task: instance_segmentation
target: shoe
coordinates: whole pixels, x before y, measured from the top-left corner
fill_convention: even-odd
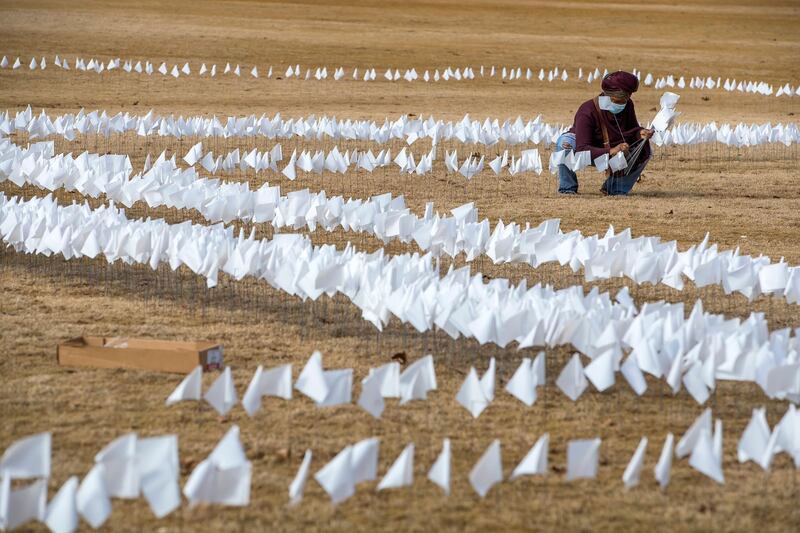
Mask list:
[[[603,196],[608,196],[609,194],[607,189],[605,183],[601,186],[600,191]]]
[[[559,194],[564,195],[576,195],[578,194],[577,191],[558,191]]]

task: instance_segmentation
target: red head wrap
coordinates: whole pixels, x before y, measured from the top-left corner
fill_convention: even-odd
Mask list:
[[[606,75],[602,80],[601,85],[602,90],[607,94],[623,92],[628,96],[637,91],[639,86],[639,81],[637,77],[630,73],[622,71],[616,71]]]

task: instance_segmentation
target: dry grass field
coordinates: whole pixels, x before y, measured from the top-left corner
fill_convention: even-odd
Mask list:
[[[0,450],[23,435],[53,431],[51,497],[69,475],[85,475],[101,447],[124,433],[179,435],[183,481],[233,423],[238,424],[254,473],[249,507],[183,507],[163,520],[154,519],[144,500],[116,501],[106,529],[118,531],[401,530],[795,531],[800,523],[798,474],[785,454],[778,457],[770,473],[736,460],[736,444],[755,407],[766,405],[770,424],[776,423],[787,408],[750,383],[722,382],[708,404],[725,425],[724,464],[726,483],[721,487],[680,461],[674,462],[671,485],[662,493],[651,472],[668,431],[679,437],[702,410],[684,390],[674,397],[663,382],[650,381],[647,393],[639,399],[623,381],[602,395],[591,388],[574,404],[555,387],[554,380],[572,353],[566,349],[547,351],[548,385],[531,409],[502,392],[476,421],[453,399],[471,364],[481,373],[496,355],[500,387],[530,352],[451,340],[442,332],[420,335],[395,323],[380,335],[340,298],[305,304],[253,281],[235,282],[225,278],[210,292],[192,274],[21,256],[5,250],[0,258]],[[90,1],[75,3],[4,0],[0,5],[0,55],[18,56],[118,57],[198,64],[280,65],[419,68],[477,65],[627,69],[762,80],[775,84],[800,82],[800,3],[795,1],[557,2],[489,1],[131,2]],[[720,246],[800,263],[800,156],[796,145],[737,150],[710,146],[658,150],[643,180],[628,198],[605,198],[599,194],[600,177],[593,170],[583,173],[579,197],[558,197],[554,176],[479,176],[467,184],[439,170],[426,177],[400,177],[394,169],[356,178],[305,176],[293,182],[261,174],[287,191],[305,188],[359,198],[386,192],[403,195],[416,214],[431,200],[442,211],[475,200],[481,216],[524,224],[560,217],[563,229],[590,234],[631,227],[635,235],[657,235],[687,247],[702,240],[707,231]],[[185,115],[276,114],[291,117],[326,114],[359,119],[431,114],[445,119],[535,117],[554,123],[570,123],[576,107],[596,93],[597,83],[501,82],[498,78],[440,84],[233,78],[144,78],[112,72],[101,75],[47,70],[0,70],[0,110],[43,109],[52,115],[80,109]],[[427,400],[400,407],[392,400],[378,422],[354,404],[321,410],[303,396],[288,402],[265,398],[264,409],[250,419],[239,405],[223,420],[207,405],[188,402],[167,408],[163,402],[181,377],[150,372],[65,369],[55,364],[56,343],[83,334],[222,341],[240,396],[258,365],[295,364],[295,377],[313,349],[322,351],[326,368],[353,367],[357,381],[401,350],[411,359],[434,353],[439,387]],[[312,479],[300,506],[288,508],[287,488],[307,448],[314,449],[313,473],[347,444],[371,436],[381,437],[381,475],[409,441],[416,444],[414,488],[375,493],[376,482],[360,485],[354,497],[335,508]],[[800,100],[711,91],[682,91],[680,120],[698,122],[797,122]],[[771,328],[800,327],[800,309],[766,297],[753,303],[709,289],[678,291],[615,280],[596,284],[606,291],[629,285],[638,302],[662,299],[686,302],[687,312],[699,296],[708,310],[734,316],[765,311]],[[499,484],[481,501],[468,484],[468,470],[495,437],[501,440],[506,477],[543,432],[551,433],[550,475]],[[118,136],[106,142],[88,136],[71,143],[55,138],[57,151],[128,153],[138,169],[148,152],[183,152],[197,140],[152,139],[144,142]],[[568,439],[602,437],[598,480],[564,482]],[[582,278],[555,267],[496,266],[484,259],[471,267],[490,276],[567,286]],[[447,436],[453,441],[453,494],[448,498],[424,478]],[[650,439],[641,486],[626,492],[620,477],[641,436]],[[376,249],[379,241],[341,232],[312,234],[314,241]],[[646,87],[634,96],[641,122],[653,116],[661,91]],[[200,221],[198,214],[135,207],[128,214]],[[230,139],[214,151],[267,145],[264,140]],[[43,191],[3,183],[5,194],[42,195]],[[392,243],[387,253],[414,251],[411,246]],[[60,192],[59,201],[84,200],[76,194]],[[225,179],[254,179],[237,173]]]

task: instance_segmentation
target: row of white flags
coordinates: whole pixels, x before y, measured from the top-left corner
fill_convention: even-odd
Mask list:
[[[437,390],[436,372],[432,355],[426,355],[403,371],[398,363],[390,363],[371,369],[362,381],[357,405],[376,419],[381,418],[387,398],[399,399],[400,407],[414,400],[427,400],[429,392]],[[617,372],[621,373],[632,390],[640,396],[646,392],[648,385],[641,367],[635,357],[628,357],[624,364],[612,352],[606,352],[584,367],[580,355],[575,353],[561,370],[555,382],[557,388],[573,402],[579,399],[591,383],[598,392],[605,392],[615,385]],[[318,408],[352,404],[354,384],[353,368],[324,370],[321,353],[314,352],[297,378],[294,388],[315,402]],[[240,402],[230,367],[226,367],[206,392],[202,393],[202,368],[198,366],[182,380],[166,400],[166,406],[182,401],[204,401],[222,416],[226,415]],[[288,364],[265,370],[259,365],[241,400],[242,407],[251,418],[259,411],[263,396],[292,400],[292,365]],[[480,378],[474,366],[470,369],[454,400],[476,419],[494,402],[496,385],[496,359],[491,358],[487,369]],[[711,365],[693,365],[684,373],[682,358],[677,357],[663,376],[674,396],[684,387],[700,406],[707,401],[716,386]],[[534,405],[538,397],[538,388],[546,386],[545,353],[541,351],[533,360],[524,357],[504,388],[506,392],[528,407]]]
[[[330,151],[317,150],[312,153],[303,149],[298,156],[296,148],[286,164],[278,166],[284,159],[281,144],[275,144],[271,150],[262,152],[255,148],[243,153],[237,148],[224,155],[214,156],[213,152],[204,152],[201,141],[189,149],[181,160],[189,166],[199,165],[211,174],[240,170],[246,172],[250,170],[257,173],[269,170],[282,175],[291,181],[296,180],[299,171],[321,173],[326,172],[346,174],[351,171],[371,173],[377,169],[384,169],[394,164],[400,173],[424,175],[432,171],[436,160],[436,145],[427,153],[415,157],[413,152],[404,147],[393,157],[390,149],[381,149],[376,156],[371,150],[340,150],[336,145]],[[457,150],[445,151],[444,165],[447,172],[460,174],[469,180],[488,166],[497,177],[504,169],[511,175],[529,172],[542,173],[542,164],[538,149],[522,150],[518,157],[506,150],[487,163],[484,155],[479,157],[470,154],[459,163]],[[145,172],[154,166],[149,152],[144,165]],[[162,152],[155,163],[166,161],[166,152]],[[174,154],[171,166],[177,168]]]
[[[164,518],[182,505],[177,435],[167,435],[141,438],[135,432],[123,435],[105,446],[95,457],[95,464],[82,480],[71,475],[48,504],[48,482],[51,472],[51,433],[41,433],[12,442],[0,459],[0,531],[12,530],[33,520],[42,521],[53,533],[71,533],[79,527],[81,517],[95,530],[107,521],[112,511],[112,498],[135,499],[144,496],[156,518]],[[241,442],[238,426],[233,425],[207,457],[196,466],[184,484],[182,493],[191,506],[203,503],[230,506],[249,506],[253,467]],[[688,457],[690,467],[723,485],[723,427],[720,419],[712,423],[712,410],[706,409],[675,444],[672,432],[667,435],[653,470],[653,477],[664,491],[670,482],[673,460]],[[752,461],[768,471],[775,456],[782,452],[792,457],[796,467],[800,469],[800,414],[792,404],[771,432],[763,408],[756,408],[737,446],[737,458],[740,463]],[[378,480],[380,438],[368,438],[347,446],[314,473],[314,478],[335,505],[353,496],[359,483]],[[597,478],[600,461],[601,439],[569,440],[566,449],[566,481]],[[469,484],[481,498],[505,478],[500,440],[493,440],[468,473]],[[409,487],[414,484],[414,464],[415,446],[411,443],[406,446],[377,483],[376,491]],[[508,482],[524,476],[545,476],[549,470],[549,434],[545,433],[534,444],[512,471]],[[427,478],[449,496],[452,488],[452,451],[450,439],[444,438],[440,453],[427,471]],[[642,437],[622,475],[623,484],[629,489],[640,485],[649,439]],[[302,501],[313,461],[313,451],[308,449],[288,489],[289,504],[294,506]],[[20,488],[20,480],[34,480]]]
[[[323,190],[315,195],[306,189],[282,195],[279,187],[266,183],[253,192],[247,183],[201,178],[193,168],[179,169],[173,161],[160,157],[146,172],[132,175],[132,166],[127,156],[84,154],[79,156],[53,155],[53,142],[37,143],[22,149],[6,139],[0,139],[0,183],[7,180],[19,186],[32,185],[51,192],[61,188],[95,198],[102,196],[129,207],[143,200],[150,208],[167,207],[195,210],[211,223],[239,220],[273,224],[274,229],[342,230],[357,233],[367,233],[387,243],[393,240],[415,244],[423,251],[454,257],[463,254],[468,262],[485,255],[495,263],[530,264],[533,268],[555,261],[577,273],[582,269],[587,282],[624,276],[638,283],[664,284],[681,291],[687,279],[699,287],[720,285],[726,294],[737,292],[751,299],[764,295],[778,296],[793,304],[800,303],[800,268],[781,261],[773,262],[766,256],[755,257],[740,254],[738,249],[721,251],[706,238],[699,244],[680,252],[675,241],[663,242],[657,237],[633,237],[629,228],[617,234],[611,227],[605,235],[583,236],[579,231],[561,233],[558,220],[549,220],[533,228],[499,221],[492,230],[488,218],[478,222],[478,214],[472,203],[465,204],[444,215],[434,212],[433,203],[428,203],[423,217],[412,213],[401,196],[394,198],[389,193],[366,199],[345,199],[340,196],[328,197]],[[215,285],[216,271],[208,271],[209,285]]]
[[[501,142],[511,145],[530,144],[548,146],[555,143],[560,135],[569,129],[569,125],[543,123],[540,115],[533,119],[495,119],[474,120],[467,115],[458,121],[445,121],[432,116],[415,118],[403,115],[396,119],[384,118],[383,122],[322,116],[314,116],[283,119],[279,113],[272,117],[260,115],[217,117],[158,115],[151,111],[142,116],[125,113],[110,115],[103,111],[68,113],[51,117],[44,110],[35,115],[29,105],[24,111],[0,113],[0,136],[26,132],[31,141],[57,135],[73,141],[79,135],[93,134],[107,136],[130,133],[143,137],[150,136],[182,138],[236,137],[277,139],[362,141],[383,144],[396,140],[404,142],[410,146],[418,140],[428,140],[434,145],[450,142],[491,147]],[[705,124],[686,122],[657,128],[651,142],[659,146],[686,145],[717,143],[735,147],[781,144],[788,146],[800,142],[800,130],[796,123],[718,124],[714,121]],[[659,126],[658,115],[651,125]]]
[[[0,233],[4,242],[20,253],[61,254],[66,259],[104,257],[109,263],[146,264],[155,269],[164,262],[174,271],[183,265],[215,286],[220,270],[238,281],[248,275],[265,281],[273,287],[304,300],[341,294],[360,309],[362,317],[380,330],[394,317],[421,332],[439,328],[455,339],[461,336],[504,347],[516,341],[519,348],[570,345],[605,369],[621,370],[635,366],[658,379],[664,376],[674,389],[690,381],[693,397],[714,390],[716,379],[756,382],[770,398],[800,400],[800,350],[797,346],[799,330],[782,329],[771,332],[763,313],[753,313],[745,320],[706,313],[699,299],[686,317],[683,303],[649,302],[638,310],[625,287],[614,298],[596,288],[586,294],[580,285],[558,290],[538,285],[528,288],[524,279],[518,286],[501,277],[484,284],[480,273],[471,276],[469,266],[440,273],[432,254],[385,255],[383,248],[368,255],[349,246],[340,251],[330,245],[314,247],[307,236],[281,233],[270,240],[259,240],[222,225],[168,224],[162,219],[131,220],[116,207],[79,205],[61,206],[51,197],[24,199],[0,195]],[[775,264],[761,270],[759,277],[772,282],[776,271]],[[710,250],[703,244],[691,253],[702,256]],[[537,230],[542,237],[548,233],[545,225]]]
[[[607,69],[573,69],[572,79],[566,68],[539,69],[538,73],[529,67],[486,66],[482,65],[477,68],[467,66],[462,68],[449,66],[440,68],[404,68],[402,74],[399,68],[356,67],[347,71],[342,67],[307,67],[303,70],[299,64],[282,67],[269,66],[260,70],[258,66],[246,67],[228,62],[218,70],[217,65],[204,63],[195,71],[189,62],[173,63],[171,67],[165,62],[135,60],[116,58],[107,60],[75,58],[71,63],[69,59],[56,55],[52,62],[65,71],[80,71],[100,74],[110,71],[117,71],[134,74],[170,76],[176,79],[191,75],[196,72],[198,76],[214,78],[216,74],[255,78],[280,78],[304,80],[342,80],[373,81],[377,80],[415,82],[463,81],[490,78],[501,80],[556,81],[566,82],[570,79],[584,80],[588,83],[596,82],[608,73]],[[718,89],[768,96],[800,96],[800,87],[788,82],[776,86],[764,81],[740,80],[707,75],[687,77],[670,74],[656,76],[633,69],[634,73],[646,87],[652,86],[656,89],[671,88],[707,90]],[[49,65],[45,56],[32,57],[29,63],[18,56],[12,61],[7,55],[0,58],[0,68],[15,70],[44,70]]]
[[[313,153],[303,149],[299,154],[294,150],[286,165],[277,166],[283,159],[282,147],[277,143],[271,150],[262,152],[255,148],[242,155],[237,147],[224,157],[220,155],[215,158],[213,152],[204,152],[201,141],[190,148],[181,160],[192,167],[199,163],[209,173],[252,170],[256,173],[268,170],[281,174],[291,181],[297,179],[298,171],[319,173],[326,172],[346,174],[352,170],[370,173],[378,169],[396,165],[400,173],[423,175],[433,171],[433,163],[436,159],[436,145],[426,154],[416,156],[404,146],[394,158],[390,149],[383,149],[376,155],[370,150],[340,150],[336,145],[330,151],[317,150]],[[542,173],[541,158],[537,149],[528,149],[521,152],[518,157],[506,150],[487,164],[496,176],[504,169],[511,175],[528,172]],[[444,166],[448,172],[459,173],[468,180],[484,169],[485,157],[469,155],[459,164],[457,150],[445,151]],[[153,166],[148,152],[144,167],[145,172]],[[167,153],[163,152],[155,162],[164,162]],[[178,168],[173,155],[172,166]]]

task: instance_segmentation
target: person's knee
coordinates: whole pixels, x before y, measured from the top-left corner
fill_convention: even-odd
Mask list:
[[[565,135],[561,135],[557,141],[560,150],[572,150],[575,148],[575,144],[574,140],[571,136]]]

